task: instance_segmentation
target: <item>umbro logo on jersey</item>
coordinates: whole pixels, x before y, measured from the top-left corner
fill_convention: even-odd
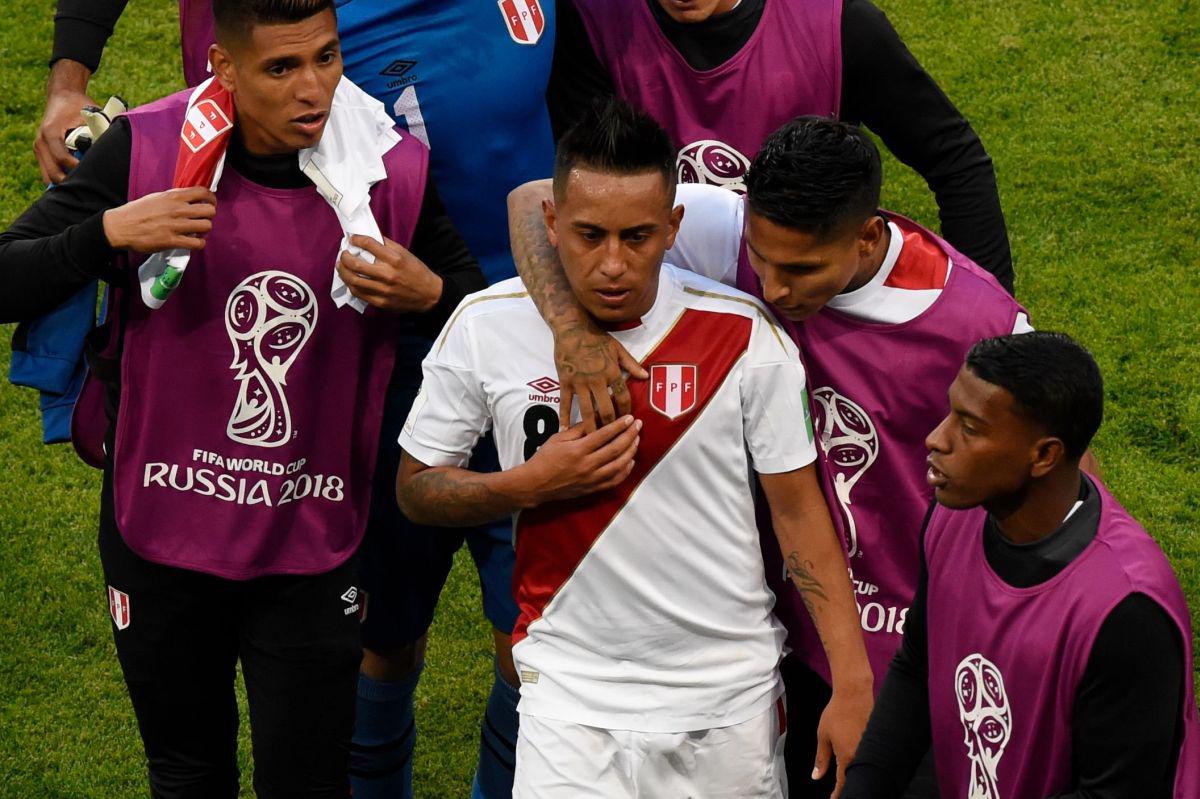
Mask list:
[[[530,401],[546,403],[555,403],[559,402],[559,397],[550,395],[559,391],[560,385],[557,381],[548,376],[544,376],[525,384],[534,390],[529,396]]]
[[[387,89],[394,89],[416,83],[419,79],[418,74],[413,71],[418,62],[414,60],[399,59],[393,61],[378,74],[382,76],[394,79],[387,84]]]
[[[652,408],[672,420],[691,411],[696,406],[697,393],[698,366],[692,364],[662,364],[650,366],[650,389],[649,400]]]
[[[131,621],[130,598],[127,594],[112,587],[107,586],[110,614],[118,630],[123,630],[129,627]]]
[[[406,74],[416,65],[417,61],[407,60],[396,60],[391,63],[378,74],[389,77],[400,77]]]
[[[497,4],[501,11],[510,36],[515,43],[525,45],[536,45],[545,29],[546,22],[539,0],[497,0]]]
[[[345,608],[343,612],[347,616],[360,610],[360,605],[356,602],[359,596],[359,592],[356,586],[351,586],[339,597],[344,601],[349,604],[349,607]]]

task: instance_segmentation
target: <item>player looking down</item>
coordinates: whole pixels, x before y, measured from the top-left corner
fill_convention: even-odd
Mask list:
[[[822,486],[849,560],[876,682],[880,682],[899,643],[919,573],[919,532],[932,492],[923,480],[924,436],[945,415],[945,392],[969,348],[982,338],[1030,329],[1023,310],[990,276],[924,227],[878,207],[882,175],[878,150],[862,129],[826,118],[802,117],[770,135],[748,173],[746,198],[714,187],[679,185],[678,194],[688,211],[668,258],[675,264],[765,298],[784,319],[781,326],[800,347],[811,389],[786,424],[792,429],[815,423]],[[618,405],[631,389],[616,374],[617,357],[633,373],[633,360],[587,332],[591,323],[578,305],[537,226],[538,205],[549,195],[545,181],[516,191],[510,201],[516,262],[556,334],[565,392],[577,384],[607,420],[613,413],[606,377]],[[784,664],[793,731],[788,754],[793,791],[809,781],[818,718],[828,696],[828,674],[820,642],[797,593],[783,582],[783,568],[766,546],[768,578],[778,598],[777,612],[788,630],[792,654]]]
[[[573,298],[636,357],[651,377],[632,388],[630,415],[585,435],[581,423],[559,433],[553,335],[518,278],[464,299],[424,363],[425,382],[400,439],[404,453],[396,485],[404,512],[422,522],[461,526],[515,513],[515,589],[521,612],[514,635],[514,657],[522,683],[515,797],[785,795],[781,744],[785,725],[778,671],[783,633],[773,616],[754,519],[753,477],[761,482],[790,575],[823,637],[835,686],[821,729],[824,761],[833,747],[840,765],[852,754],[873,688],[843,560],[817,481],[812,430],[804,425],[805,375],[795,348],[758,301],[662,262],[685,210],[674,204],[673,150],[663,130],[649,117],[615,102],[592,110],[559,142],[552,201],[545,208],[543,224],[562,257]],[[478,436],[493,429],[504,471],[485,475],[462,468]]]
[[[438,328],[463,295],[484,285],[481,273],[447,218],[428,175],[427,149],[415,137],[394,131],[389,117],[344,78],[333,0],[215,0],[214,84],[233,95],[231,119],[178,93],[120,117],[60,186],[42,196],[0,239],[0,319],[26,319],[44,313],[97,277],[109,281],[114,318],[110,351],[92,372],[107,383],[109,407],[99,538],[116,646],[146,749],[153,797],[234,797],[238,794],[235,667],[239,661],[246,679],[258,796],[348,796],[347,771],[359,661],[360,584],[351,558],[364,534],[384,398],[403,324]],[[333,206],[300,168],[302,150],[325,165],[325,181],[365,201],[354,208],[359,224],[373,219],[381,238],[352,237],[375,263],[340,250],[345,230]],[[140,296],[137,272],[146,255],[171,248],[192,251],[190,271],[164,307],[150,311]],[[229,143],[218,188],[172,188],[178,153],[209,153],[220,135]],[[331,296],[335,268],[354,294],[373,308],[337,307]],[[354,142],[352,159],[332,158],[339,141]]]
[[[1034,333],[985,340],[973,347],[949,390],[949,414],[928,437],[927,479],[938,501],[923,529],[922,577],[908,617],[903,643],[890,668],[843,794],[846,799],[900,798],[905,780],[932,741],[941,797],[945,799],[1028,797],[1064,799],[1194,799],[1200,795],[1200,730],[1193,690],[1192,632],[1183,592],[1159,546],[1099,481],[1080,470],[1080,459],[1101,422],[1104,391],[1100,372],[1090,354],[1064,334]]]

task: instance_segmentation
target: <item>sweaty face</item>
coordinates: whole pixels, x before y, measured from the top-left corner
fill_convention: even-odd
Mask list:
[[[950,413],[927,438],[926,445],[930,451],[926,480],[934,488],[937,501],[946,507],[960,509],[978,506],[999,498],[1017,494],[1029,480],[1045,432],[1018,412],[1013,396],[1005,389],[981,379],[964,366],[949,389]]]
[[[214,69],[222,82],[234,95],[238,117],[237,122],[248,150],[257,155],[286,154],[314,146],[319,142],[328,118],[334,92],[342,75],[342,62],[335,15],[330,9],[296,23],[255,25],[239,39],[229,42],[227,47],[215,46],[213,52]]]
[[[702,22],[715,15],[727,12],[737,5],[738,0],[658,0],[659,4],[671,18],[679,22],[688,23]]]
[[[600,322],[615,324],[636,320],[646,313],[654,303],[662,257],[673,242],[683,214],[682,206],[672,209],[673,187],[658,171],[625,176],[575,168],[568,174],[560,197],[556,192],[555,204],[545,206],[545,219],[551,244],[558,248],[566,276],[579,302]]]
[[[765,299],[774,305],[779,314],[792,321],[803,321],[816,313],[834,297],[847,289],[859,273],[862,264],[860,235],[856,230],[827,240],[777,224],[747,209],[746,239],[749,262],[761,282]]]

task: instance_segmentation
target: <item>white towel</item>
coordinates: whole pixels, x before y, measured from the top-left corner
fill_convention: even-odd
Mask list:
[[[343,231],[339,252],[347,250],[369,262],[374,262],[373,255],[349,244],[349,236],[356,234],[382,241],[383,237],[370,208],[370,188],[387,176],[382,157],[402,139],[383,105],[343,76],[335,91],[328,120],[317,147],[299,150],[298,161],[300,168],[335,212]],[[185,271],[191,254],[189,250],[171,250],[153,254],[138,270],[144,302],[151,308],[161,307]],[[335,256],[330,294],[337,307],[348,305],[361,312],[368,306],[366,302],[353,296],[338,274]],[[221,152],[209,189],[215,192],[223,171],[225,142],[221,142]],[[215,79],[210,78],[195,89],[189,99],[189,112]],[[159,278],[168,266],[173,270],[164,292]]]
[[[356,234],[370,237],[382,242],[383,237],[371,210],[369,193],[372,186],[387,177],[382,157],[402,139],[383,105],[344,76],[335,92],[329,119],[318,146],[299,151],[299,166],[336,213],[344,234],[339,250],[347,250],[373,264],[375,256],[350,244],[349,237]],[[348,304],[361,312],[368,304],[350,294],[349,289],[337,273],[335,260],[331,296],[338,308]]]

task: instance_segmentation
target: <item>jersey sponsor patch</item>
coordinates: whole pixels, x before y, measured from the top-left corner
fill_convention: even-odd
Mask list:
[[[540,5],[540,0],[497,0],[497,4],[500,9],[510,36],[515,43],[526,45],[533,45],[538,42],[545,28],[545,18]]]
[[[114,623],[118,630],[123,630],[129,627],[131,621],[130,598],[126,593],[116,589],[111,586],[107,586],[110,614]]]
[[[651,366],[650,371],[651,390],[648,402],[652,408],[672,420],[693,410],[696,404],[697,366],[693,364],[660,364]]]

